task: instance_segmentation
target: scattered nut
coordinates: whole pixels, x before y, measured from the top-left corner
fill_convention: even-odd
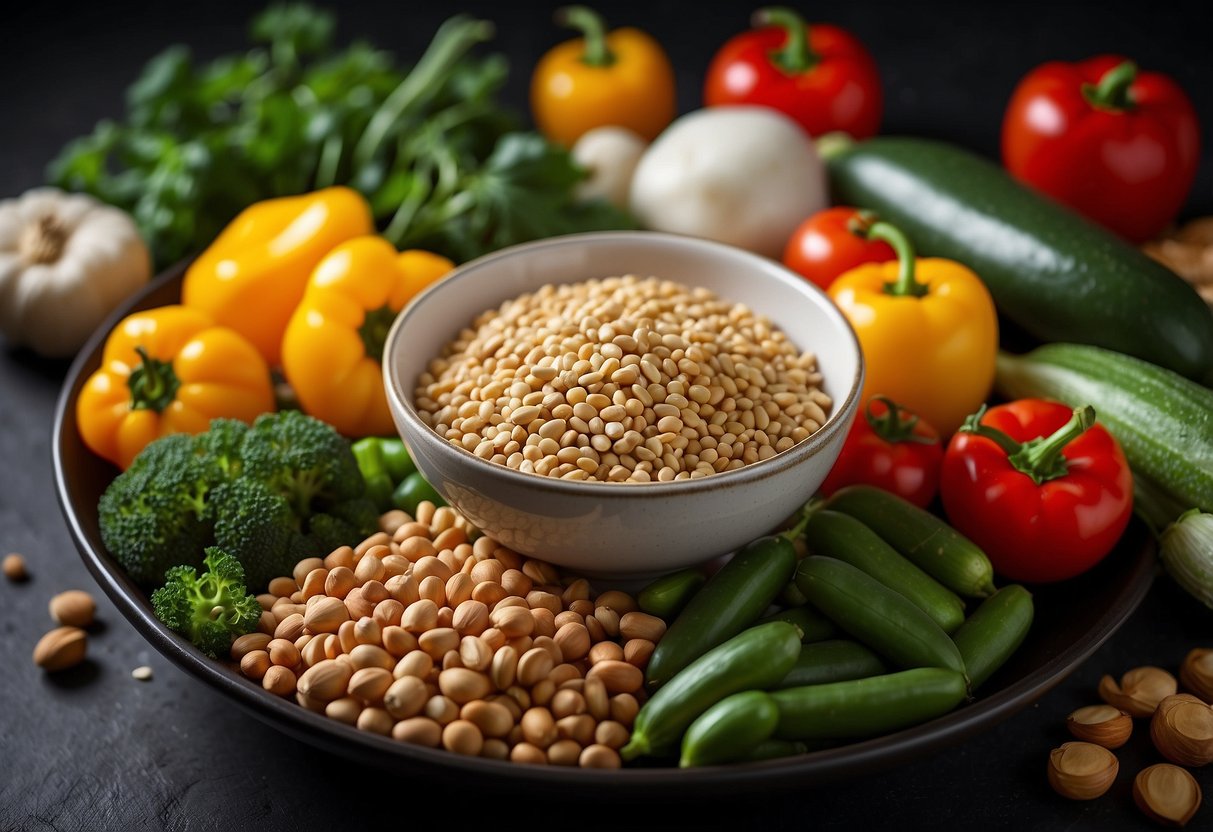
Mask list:
[[[153,671],[151,667],[147,666],[139,666],[132,670],[131,675],[134,679],[141,681],[147,681],[152,679]]]
[[[1203,648],[1196,648],[1189,652],[1180,668],[1179,679],[1181,685],[1207,703],[1213,703],[1213,649]]]
[[[1172,764],[1161,763],[1149,767],[1138,773],[1133,782],[1133,797],[1141,811],[1154,820],[1165,825],[1184,827],[1193,816],[1201,804],[1201,791],[1199,785],[1189,772]]]
[[[22,555],[15,553],[8,553],[3,560],[2,569],[4,574],[7,579],[13,582],[21,582],[28,579],[28,574],[25,561]]]
[[[91,595],[85,591],[77,590],[67,590],[52,597],[49,603],[49,610],[51,617],[61,625],[83,628],[90,626],[94,620],[96,605]]]
[[[1185,766],[1199,767],[1213,762],[1213,708],[1194,696],[1187,694],[1179,694],[1163,698],[1151,721],[1150,734],[1155,746],[1162,756],[1174,763]]]
[[[78,665],[85,657],[87,646],[87,634],[77,627],[63,626],[52,630],[44,635],[35,646],[33,653],[34,662],[48,672],[57,672]]]
[[[1050,752],[1048,767],[1048,780],[1053,789],[1062,796],[1074,800],[1090,800],[1105,794],[1116,778],[1119,766],[1117,758],[1104,747],[1086,742],[1068,742]]]
[[[1110,749],[1114,749],[1124,745],[1128,740],[1132,731],[1132,719],[1128,714],[1112,706],[1104,704],[1080,708],[1070,714],[1067,720],[1067,727],[1077,739]]]
[[[1152,666],[1145,666],[1133,669],[1124,674],[1119,684],[1109,675],[1104,675],[1099,684],[1099,694],[1104,701],[1126,712],[1131,716],[1140,718],[1151,717],[1161,700],[1177,692],[1178,682],[1172,674],[1160,668]]]

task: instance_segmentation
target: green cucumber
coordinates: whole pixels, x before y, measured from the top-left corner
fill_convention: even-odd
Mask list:
[[[1193,289],[1170,270],[1088,220],[1015,181],[998,165],[948,143],[920,138],[880,137],[858,143],[837,145],[826,160],[835,201],[874,211],[906,232],[922,255],[956,259],[977,273],[989,289],[1000,312],[1042,341],[1073,341],[1125,352],[1195,379],[1213,382],[1213,315]]]
[[[796,571],[796,582],[815,607],[858,640],[900,668],[932,667],[945,668],[963,674],[965,669],[963,660],[955,644],[930,617],[906,598],[850,564],[824,556],[810,556],[801,561]]]
[[[1031,594],[1020,585],[1008,585],[984,601],[952,637],[963,658],[971,686],[974,690],[991,676],[1013,654],[1028,634],[1034,615],[1034,607]]]
[[[1019,357],[1000,353],[997,364],[996,388],[1008,398],[1034,397],[1055,399],[1074,406],[1093,404],[1099,420],[1119,442],[1136,479],[1186,508],[1198,507],[1207,512],[1213,511],[1213,392],[1170,371],[1119,353],[1078,344],[1048,344]]]
[[[642,611],[667,620],[673,618],[705,583],[706,577],[700,569],[691,568],[667,574],[655,579],[641,590],[637,596],[637,603]]]
[[[797,687],[850,680],[885,674],[888,670],[883,661],[873,652],[858,642],[838,639],[802,645],[800,654],[792,668],[779,684],[779,688]]]
[[[986,597],[994,592],[992,563],[981,549],[937,516],[889,492],[868,485],[852,485],[838,490],[825,505],[828,509],[848,514],[861,522],[918,567],[954,592],[967,597]]]
[[[784,740],[771,738],[760,743],[747,754],[740,758],[737,762],[757,762],[797,755],[817,749],[804,742]]]
[[[746,758],[762,743],[770,738],[779,722],[780,714],[778,707],[770,695],[761,691],[751,690],[732,694],[711,706],[692,722],[683,736],[679,766],[683,768],[727,763]]]
[[[694,594],[657,644],[646,667],[646,683],[651,689],[660,687],[701,655],[752,625],[770,605],[791,577],[796,565],[796,552],[789,538],[782,534],[759,538],[741,549]]]
[[[800,650],[800,634],[795,626],[786,622],[777,621],[749,628],[698,657],[653,694],[637,713],[629,741],[619,752],[625,761],[644,755],[664,755],[675,751],[687,727],[708,708],[725,697],[741,691],[768,689],[777,684],[793,665]]]
[[[759,623],[777,620],[784,621],[794,624],[801,632],[801,641],[805,644],[816,642],[831,638],[836,634],[837,630],[832,622],[807,605],[801,605],[776,612],[761,619]]]
[[[771,694],[779,709],[779,722],[774,736],[787,740],[852,739],[878,735],[916,725],[951,711],[966,697],[966,683],[963,675],[955,671],[937,668],[917,668],[896,673],[855,680],[785,689]]]
[[[845,513],[824,509],[812,513],[805,531],[806,542],[810,553],[839,559],[859,568],[888,587],[898,592],[924,611],[948,634],[955,630],[964,622],[964,604],[961,599],[899,553],[862,522]]]

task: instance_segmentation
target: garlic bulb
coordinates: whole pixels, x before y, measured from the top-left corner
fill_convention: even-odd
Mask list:
[[[13,345],[27,345],[42,356],[71,357],[111,311],[132,292],[147,281],[151,272],[150,254],[129,215],[84,194],[70,194],[51,188],[39,188],[27,192],[19,198],[0,201],[0,329]]]

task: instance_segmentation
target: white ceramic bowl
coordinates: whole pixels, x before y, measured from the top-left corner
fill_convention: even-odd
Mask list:
[[[440,494],[479,528],[511,548],[590,576],[621,579],[646,577],[708,561],[772,530],[812,496],[834,463],[856,411],[864,373],[860,349],[849,323],[821,290],[771,260],[720,243],[655,232],[605,232],[565,236],[512,247],[467,263],[420,295],[394,322],[384,350],[384,377],[388,401],[399,430],[421,472]],[[568,481],[518,471],[480,458],[440,437],[418,417],[414,404],[415,382],[433,357],[481,312],[549,283],[567,283],[624,274],[658,277],[705,288],[767,316],[802,350],[815,351],[825,390],[835,403],[825,424],[809,438],[767,460],[695,480],[633,484]]]

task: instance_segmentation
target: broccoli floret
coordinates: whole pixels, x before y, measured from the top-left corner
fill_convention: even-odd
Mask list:
[[[197,453],[212,465],[216,466],[218,475],[225,480],[235,478],[242,469],[241,446],[250,426],[239,420],[227,418],[216,418],[211,421],[208,430],[196,437]]]
[[[206,654],[216,658],[229,652],[232,639],[256,629],[261,613],[261,608],[255,597],[248,593],[244,581],[244,570],[238,560],[216,547],[207,547],[203,561],[206,571],[199,575],[193,566],[174,566],[165,573],[165,585],[153,593],[152,602],[156,616],[169,627],[187,638]]]
[[[335,504],[361,497],[366,486],[348,441],[328,424],[297,411],[285,411],[259,416],[242,441],[243,475],[260,480],[286,499],[297,517],[304,519]]]
[[[314,514],[308,519],[308,533],[316,542],[322,556],[343,545],[353,545],[362,540],[377,530],[379,513],[374,502],[366,498],[358,498],[333,505],[325,512]]]
[[[240,561],[244,568],[247,586],[254,590],[262,589],[275,577],[291,574],[298,560],[316,553],[320,547],[301,538],[300,522],[285,499],[258,481],[243,477],[218,486],[211,495],[216,517],[214,532],[216,545]]]
[[[173,434],[150,443],[133,461],[129,468],[113,480],[101,497],[98,508],[101,537],[106,547],[136,582],[146,586],[157,583],[170,567],[182,564],[201,566],[203,549],[212,542],[212,517],[207,498],[211,489],[217,484],[213,470],[195,451],[194,436]]]

